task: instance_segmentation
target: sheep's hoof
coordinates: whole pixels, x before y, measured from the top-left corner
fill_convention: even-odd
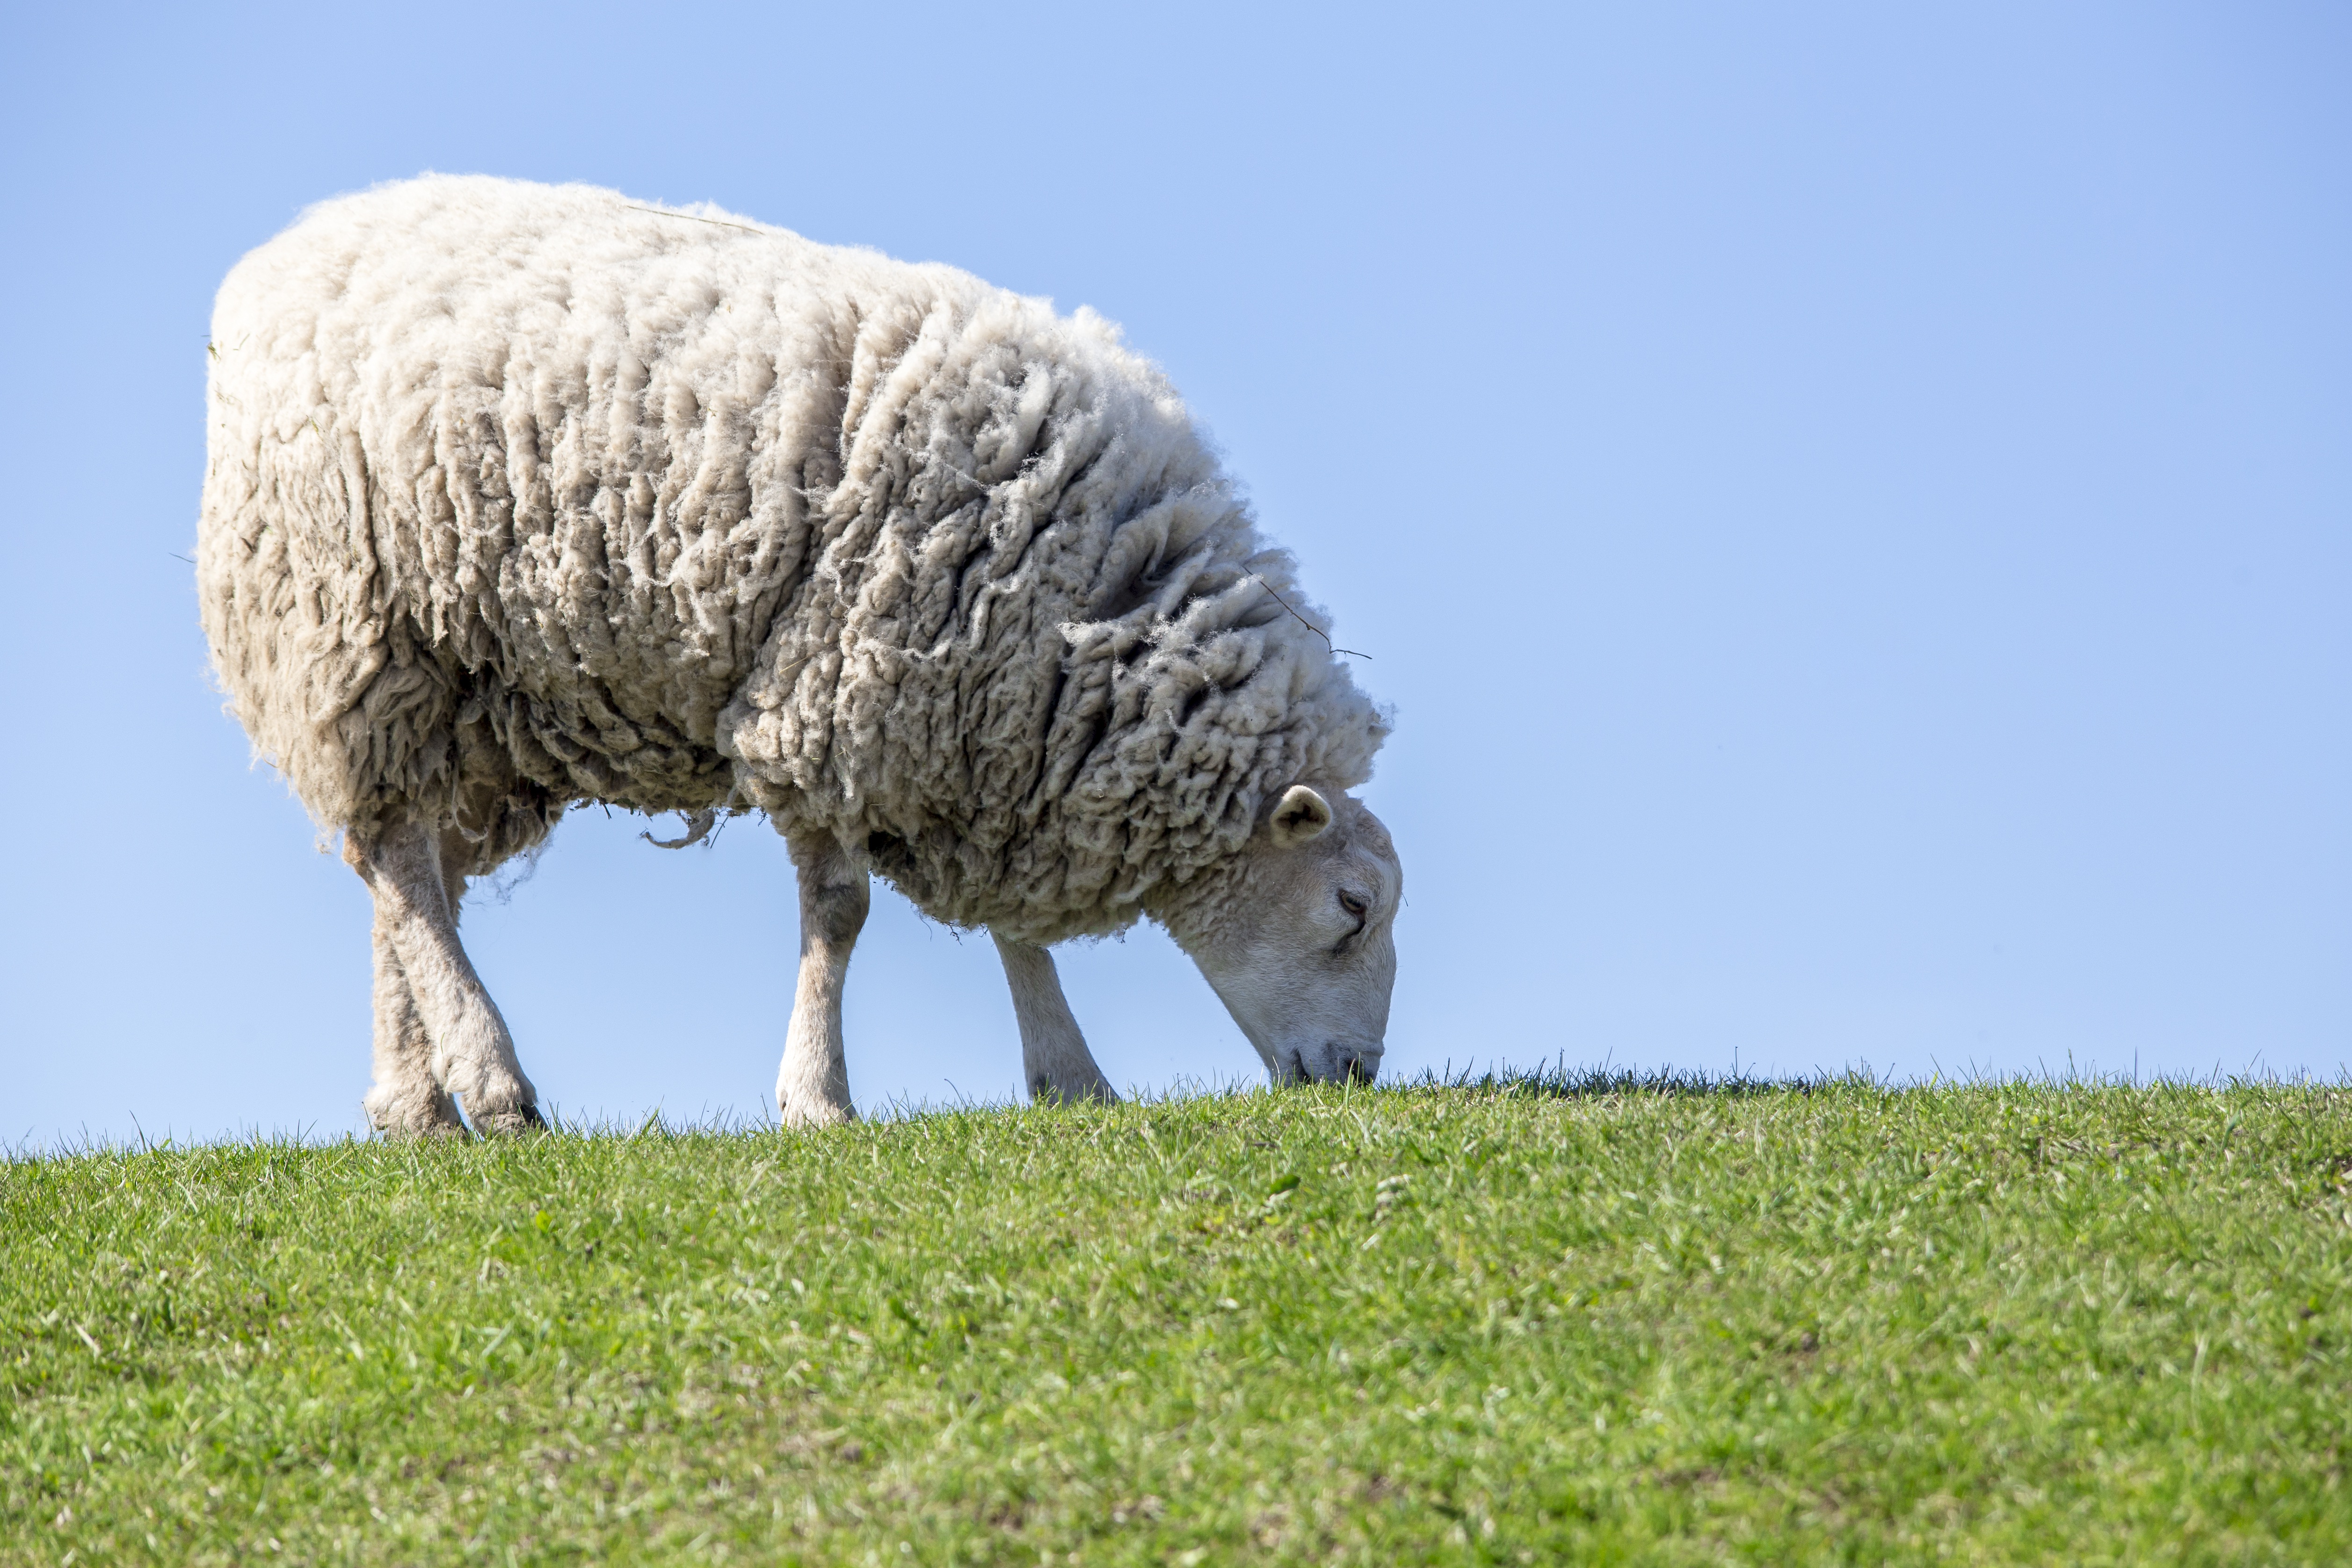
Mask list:
[[[1059,1085],[1041,1077],[1029,1085],[1033,1106],[1039,1108],[1050,1108],[1066,1105],[1088,1104],[1115,1105],[1120,1103],[1120,1098],[1106,1080],[1098,1079],[1087,1083]]]
[[[857,1119],[854,1107],[817,1100],[803,1103],[780,1104],[780,1122],[786,1131],[803,1131],[846,1124]]]
[[[534,1102],[525,1102],[520,1108],[485,1112],[476,1119],[477,1130],[489,1136],[506,1136],[547,1131],[547,1125]]]
[[[435,1090],[429,1097],[418,1096],[402,1097],[373,1089],[362,1103],[371,1123],[381,1135],[390,1139],[466,1138],[467,1129],[447,1094]]]
[[[470,1137],[470,1131],[462,1122],[453,1125],[436,1122],[430,1122],[420,1125],[400,1125],[376,1128],[377,1135],[385,1141],[402,1142],[463,1142]]]

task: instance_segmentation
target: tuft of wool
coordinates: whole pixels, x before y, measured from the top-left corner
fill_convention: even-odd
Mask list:
[[[538,842],[569,805],[593,800],[647,812],[760,806],[790,836],[833,835],[937,919],[1037,943],[1111,931],[1177,905],[1248,840],[1263,804],[1297,781],[1343,791],[1365,780],[1388,724],[1333,655],[1286,553],[1270,547],[1167,379],[1091,310],[1067,317],[955,269],[823,245],[714,209],[646,209],[604,189],[432,175],[320,205],[232,269],[215,302],[199,573],[205,631],[233,710],[323,827],[367,830],[404,814],[464,833],[478,874]]]

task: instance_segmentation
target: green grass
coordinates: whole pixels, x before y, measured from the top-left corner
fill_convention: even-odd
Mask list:
[[[2352,1500],[2342,1474],[2352,1405],[2352,1090],[2323,1086],[1529,1084],[1226,1096],[1099,1110],[953,1112],[815,1133],[560,1135],[492,1145],[256,1144],[0,1163],[0,1563],[844,1562],[2338,1563],[2352,1561]]]

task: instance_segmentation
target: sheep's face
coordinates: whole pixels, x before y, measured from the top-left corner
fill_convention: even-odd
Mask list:
[[[1402,868],[1387,832],[1369,810],[1344,795],[1335,803],[1302,784],[1286,791],[1247,847],[1253,861],[1233,897],[1202,935],[1184,944],[1278,1083],[1374,1079],[1381,1062],[1395,970],[1393,921],[1402,896]]]

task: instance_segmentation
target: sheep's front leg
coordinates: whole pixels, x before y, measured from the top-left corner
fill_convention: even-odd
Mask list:
[[[1090,1100],[1114,1104],[1118,1098],[1093,1058],[1062,991],[1052,957],[1045,949],[1008,940],[992,932],[1004,968],[1014,1005],[1023,1048],[1024,1079],[1034,1103]]]
[[[780,1117],[787,1128],[836,1124],[856,1118],[846,1076],[842,1010],[846,972],[854,944],[870,909],[869,878],[830,837],[787,839],[798,879],[801,922],[801,958],[796,992],[776,1089]]]
[[[458,941],[455,910],[436,836],[418,823],[395,822],[371,837],[347,836],[345,855],[369,886],[374,900],[378,940],[377,1012],[378,1084],[368,1099],[371,1116],[390,1131],[456,1131],[444,1117],[453,1092],[478,1130],[508,1133],[542,1125],[534,1090],[520,1068],[508,1028]],[[403,985],[391,984],[394,968]]]

